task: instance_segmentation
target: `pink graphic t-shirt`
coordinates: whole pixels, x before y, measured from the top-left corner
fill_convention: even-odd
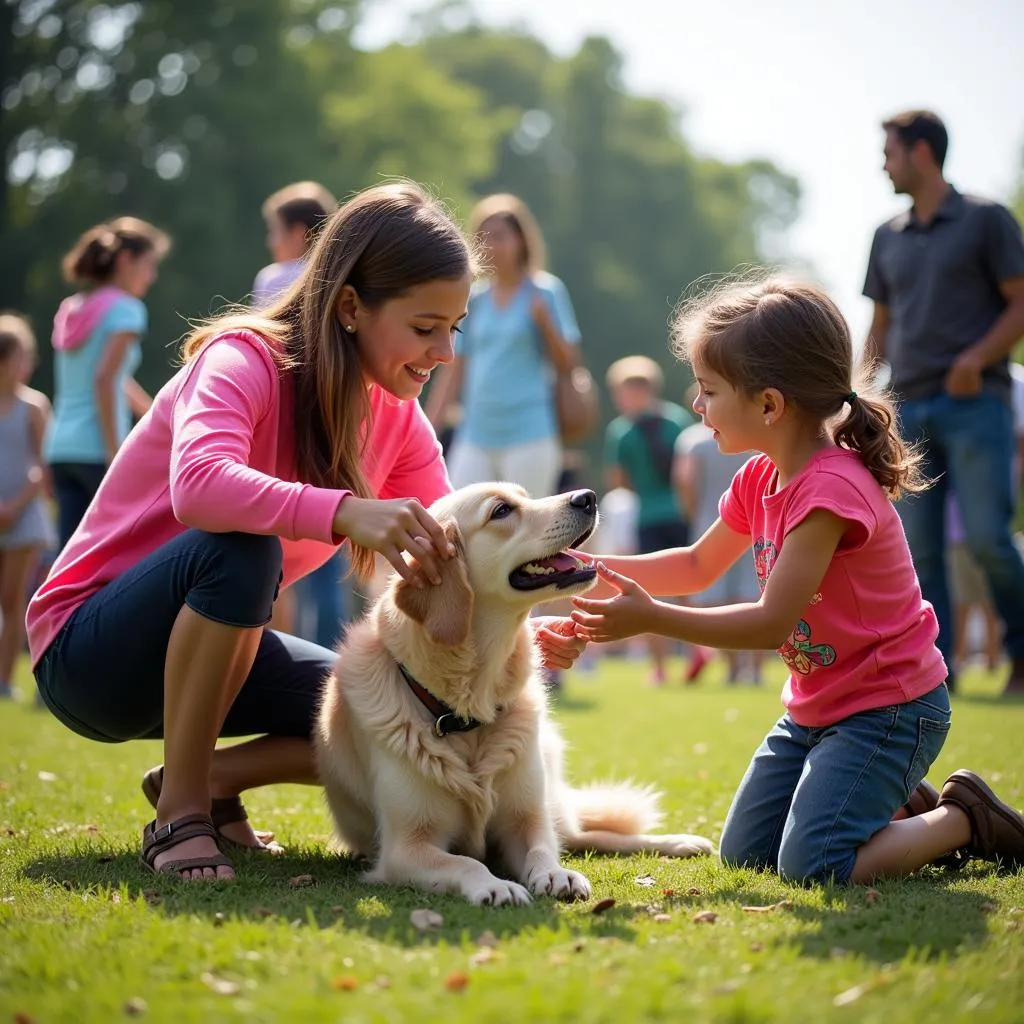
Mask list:
[[[753,457],[738,471],[720,504],[720,515],[729,528],[752,537],[755,569],[762,592],[788,535],[815,509],[826,509],[849,523],[821,584],[779,652],[791,671],[783,692],[783,702],[794,721],[808,727],[829,725],[859,712],[918,699],[944,681],[948,671],[935,643],[939,628],[932,606],[923,600],[900,519],[889,498],[855,453],[839,447],[818,451],[805,468],[785,486],[778,490],[776,467],[766,455]]]

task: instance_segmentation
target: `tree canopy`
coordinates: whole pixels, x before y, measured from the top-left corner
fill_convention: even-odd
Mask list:
[[[272,191],[293,180],[316,178],[341,198],[386,176],[405,175],[433,188],[462,217],[474,198],[492,191],[514,191],[534,210],[546,235],[550,269],[566,281],[580,321],[588,363],[599,380],[612,360],[635,351],[650,354],[667,368],[671,397],[678,397],[686,376],[666,354],[666,328],[674,303],[693,279],[770,257],[799,210],[798,182],[765,160],[731,163],[695,153],[685,138],[682,113],[661,99],[631,93],[622,82],[622,58],[608,38],[588,37],[571,56],[557,56],[527,31],[486,27],[462,4],[445,5],[416,20],[412,37],[376,51],[360,51],[352,40],[365,6],[358,0],[206,0],[200,5],[157,0],[10,0],[0,4],[0,65],[4,68],[2,138],[7,171],[0,193],[0,306],[30,313],[44,343],[54,310],[69,287],[60,280],[59,259],[82,230],[108,217],[127,213],[143,217],[170,233],[175,243],[148,298],[151,325],[140,379],[157,388],[173,372],[173,343],[193,319],[246,296],[257,269],[268,261],[259,206]],[[42,344],[39,386],[49,383],[48,345]]]

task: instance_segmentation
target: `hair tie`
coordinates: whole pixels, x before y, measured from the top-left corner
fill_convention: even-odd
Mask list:
[[[858,396],[856,391],[850,391],[845,397],[844,401],[847,403],[852,405]]]

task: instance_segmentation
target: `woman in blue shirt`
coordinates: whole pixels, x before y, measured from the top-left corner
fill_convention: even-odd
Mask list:
[[[471,225],[482,246],[487,279],[474,289],[453,362],[439,371],[426,408],[436,430],[443,424],[447,407],[462,397],[462,415],[447,461],[452,483],[457,487],[488,480],[503,480],[518,483],[538,498],[555,492],[563,458],[554,401],[555,372],[578,366],[579,331],[567,290],[558,278],[544,271],[544,244],[539,228],[527,207],[517,197],[500,193],[482,200],[471,213]]]
[[[132,376],[141,361],[140,338],[147,326],[147,312],[142,300],[156,278],[158,264],[171,245],[168,236],[146,222],[127,216],[87,230],[63,260],[64,277],[84,290],[62,301],[54,321],[54,412],[44,454],[50,464],[59,513],[60,544],[62,548],[80,522],[108,466],[131,428],[132,416],[142,417],[152,401]]]

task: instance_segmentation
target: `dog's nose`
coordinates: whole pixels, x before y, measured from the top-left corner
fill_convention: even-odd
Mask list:
[[[595,492],[591,490],[578,490],[573,493],[570,498],[569,504],[573,507],[582,509],[588,512],[596,511],[597,501]]]

